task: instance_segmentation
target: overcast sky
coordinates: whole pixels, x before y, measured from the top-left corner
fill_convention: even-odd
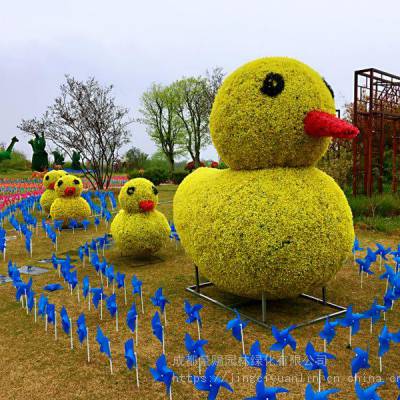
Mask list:
[[[22,0],[18,1],[0,0],[0,142],[8,142],[16,133],[20,139],[17,148],[30,155],[29,139],[15,127],[21,119],[40,116],[56,96],[65,73],[80,79],[94,76],[103,84],[114,84],[117,102],[130,108],[132,116],[137,117],[140,96],[152,82],[168,83],[185,75],[197,75],[215,66],[221,66],[228,73],[247,61],[264,56],[290,56],[301,60],[318,70],[334,88],[338,108],[352,99],[353,70],[372,66],[400,75],[400,31],[399,20],[400,2],[396,1],[346,0],[325,1],[303,0],[244,0],[240,1],[230,0],[115,0],[111,1],[91,0]],[[143,126],[136,124],[131,126],[132,144],[149,153],[155,152],[155,146],[148,138]],[[215,157],[215,150],[210,148],[204,153],[205,158]]]

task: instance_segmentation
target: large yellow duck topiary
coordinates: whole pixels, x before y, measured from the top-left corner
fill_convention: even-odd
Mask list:
[[[111,225],[111,234],[122,254],[126,256],[146,257],[155,253],[168,241],[170,229],[167,219],[163,214],[155,209],[158,203],[158,192],[155,186],[149,180],[142,178],[136,178],[126,182],[121,189],[118,197],[121,209],[115,217]]]
[[[314,166],[326,151],[332,137],[353,138],[359,133],[355,127],[335,117],[335,107],[332,89],[319,74],[301,62],[288,58],[264,58],[246,64],[226,78],[216,97],[210,119],[210,128],[213,141],[223,161],[231,167],[225,171],[199,167],[180,184],[174,199],[174,221],[183,246],[203,274],[221,289],[247,297],[260,298],[263,292],[268,300],[293,297],[312,287],[325,284],[336,274],[351,253],[354,237],[352,215],[345,196],[333,179]]]
[[[81,179],[73,175],[65,175],[57,180],[55,187],[55,191],[57,196],[52,205],[50,211],[51,218],[54,220],[64,220],[64,226],[68,226],[70,219],[74,219],[78,221],[85,219],[91,215],[91,210],[87,201],[81,197],[83,186]]]
[[[53,202],[56,199],[57,195],[55,191],[55,184],[58,179],[67,174],[64,170],[53,170],[46,173],[43,178],[43,185],[45,188],[45,190],[41,196],[40,200],[40,204],[43,210],[48,214],[50,213],[50,209]]]

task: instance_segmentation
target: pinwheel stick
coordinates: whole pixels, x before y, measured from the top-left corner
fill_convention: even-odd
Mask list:
[[[54,317],[54,335],[56,341],[57,339],[57,314],[55,310]]]
[[[282,360],[282,366],[285,366],[285,351],[283,347],[281,354]]]
[[[135,328],[135,344],[137,347],[138,341],[138,315],[136,315],[135,322],[136,327]]]
[[[113,295],[115,292],[115,280],[113,280],[113,284],[112,291]]]
[[[79,284],[77,284],[77,298],[79,304],[80,302],[80,297]]]
[[[124,284],[124,300],[126,306],[127,304],[127,294],[126,287]]]
[[[166,328],[162,327],[162,346],[163,354],[165,354],[165,329]]]
[[[381,271],[382,265],[382,256],[380,253],[379,258],[379,262],[380,260],[379,265],[379,271]]]
[[[169,396],[170,400],[172,400],[172,386],[171,384],[169,391]]]
[[[164,318],[165,326],[167,326],[167,320],[166,309],[167,309],[165,305],[164,312]]]
[[[135,352],[136,364],[136,378],[137,386],[139,389],[139,379],[138,364],[137,352]]]
[[[32,239],[30,239],[30,257],[32,260],[33,256],[33,252]]]
[[[103,299],[102,299],[103,297],[101,292],[100,297],[100,318],[102,321],[103,317]]]
[[[326,339],[323,340],[324,344],[324,352],[327,352],[327,343]]]
[[[73,319],[69,318],[70,324],[70,346],[72,351],[73,349],[73,334],[72,330],[73,332],[72,325],[72,320]]]
[[[352,326],[350,326],[349,331],[349,345],[351,348],[352,344]]]
[[[86,328],[86,337],[87,353],[87,358],[89,364],[90,361],[90,354],[89,337],[89,330],[90,329]]]
[[[370,332],[372,335],[373,329],[373,320],[371,317],[370,322]]]
[[[197,324],[198,336],[199,340],[201,340],[201,333],[199,320],[198,319],[196,320]]]
[[[318,372],[318,390],[320,393],[321,389],[321,369],[319,369]]]
[[[90,286],[89,284],[88,299],[88,311],[92,310],[91,309],[91,291]]]
[[[243,327],[241,323],[240,325],[241,337],[242,349],[242,353],[244,356],[245,352],[244,340],[243,331]]]
[[[5,263],[6,259],[6,246],[3,251],[3,260]]]
[[[383,369],[382,362],[382,357],[379,357],[380,371],[381,374]]]
[[[28,316],[29,313],[28,301],[26,289],[24,290],[25,294],[25,298],[26,312]]]
[[[48,330],[48,324],[47,315],[45,315],[45,332],[49,331]]]
[[[34,322],[37,323],[37,309],[36,298],[34,298]]]
[[[142,314],[144,314],[144,306],[143,299],[142,290],[142,286],[140,289],[141,306],[142,310]]]
[[[112,376],[113,373],[113,366],[112,359],[111,346],[110,342],[108,342],[110,355],[109,359],[110,367],[110,372]]]
[[[21,304],[21,308],[24,308],[24,296],[21,296],[20,299]]]
[[[118,309],[116,312],[116,332],[118,332]]]
[[[360,287],[363,288],[363,272],[361,269],[360,278]]]

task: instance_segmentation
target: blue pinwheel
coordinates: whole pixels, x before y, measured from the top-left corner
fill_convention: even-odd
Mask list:
[[[396,277],[396,273],[394,271],[391,266],[385,263],[384,265],[385,269],[385,273],[381,274],[379,278],[380,280],[386,279],[387,283],[389,283],[392,285],[393,285]]]
[[[125,274],[118,272],[117,272],[116,276],[117,288],[121,288],[125,287]]]
[[[42,294],[41,295],[39,299],[38,306],[38,315],[44,317],[46,312],[46,308],[48,303],[48,298]]]
[[[63,288],[62,284],[54,283],[52,284],[48,284],[43,287],[43,290],[53,292],[58,290],[62,290]]]
[[[283,351],[288,344],[292,349],[294,352],[296,349],[296,342],[292,335],[289,333],[292,331],[296,328],[296,325],[293,325],[289,327],[281,330],[279,330],[274,326],[271,327],[273,337],[275,338],[276,342],[272,345],[270,346],[270,350],[273,351]]]
[[[372,262],[376,262],[377,257],[377,253],[372,250],[373,249],[367,248],[367,253],[366,257],[372,264]]]
[[[384,325],[378,337],[379,347],[378,352],[378,356],[381,357],[390,350],[390,344],[392,340],[392,335],[386,325]]]
[[[30,290],[27,296],[27,305],[29,312],[31,312],[34,305],[35,292],[32,290]]]
[[[134,331],[135,333],[136,325],[136,320],[138,316],[136,308],[135,303],[132,303],[132,305],[130,309],[127,313],[126,320],[127,325],[133,334]]]
[[[232,335],[236,340],[242,342],[243,344],[243,331],[246,327],[248,325],[249,321],[243,321],[238,311],[234,310],[236,317],[228,322],[226,326],[226,330],[230,330],[232,334]],[[243,351],[244,353],[244,348]]]
[[[111,359],[110,342],[108,338],[104,335],[99,325],[97,328],[96,340],[100,347],[100,352],[105,353],[108,358]]]
[[[380,400],[381,398],[376,392],[379,387],[383,386],[386,382],[379,382],[372,385],[364,389],[363,389],[358,381],[356,381],[355,386],[355,392],[359,400]]]
[[[90,221],[85,219],[81,221],[81,224],[84,230],[86,231],[90,224]]]
[[[64,306],[63,306],[60,313],[62,328],[67,335],[71,334],[70,333],[71,326],[69,317],[67,311]]]
[[[19,301],[20,301],[21,296],[27,295],[31,289],[32,285],[32,279],[31,277],[27,283],[24,283],[22,280],[18,281],[14,281],[14,285],[16,289],[16,300]]]
[[[48,303],[46,307],[46,310],[47,322],[51,324],[54,324],[56,320],[55,311],[55,305],[53,304]]]
[[[84,247],[82,246],[80,246],[78,250],[78,256],[81,262],[85,261],[84,260],[85,255],[84,251]]]
[[[153,317],[151,322],[152,328],[153,333],[156,338],[164,345],[163,329],[158,311],[156,311]]]
[[[141,296],[142,290],[142,281],[138,280],[136,276],[137,275],[134,275],[131,280],[132,288],[132,293],[133,295],[138,294]]]
[[[320,331],[319,336],[328,344],[330,344],[336,335],[336,328],[339,323],[338,321],[329,321],[329,318],[327,318],[324,325],[323,329]]]
[[[94,219],[94,223],[97,231],[97,229],[100,223],[100,219],[97,217],[95,217]]]
[[[312,385],[308,384],[305,391],[305,400],[329,400],[329,395],[337,393],[341,390],[334,388],[323,391],[314,391]]]
[[[91,288],[92,298],[93,305],[94,305],[97,310],[100,300],[104,301],[108,297],[104,294],[103,289],[104,288]]]
[[[128,339],[125,343],[124,348],[125,346],[125,356],[127,367],[130,371],[134,366],[136,369],[137,364],[136,355],[134,351],[134,344],[133,339]]]
[[[323,373],[325,381],[327,380],[329,376],[327,366],[327,361],[330,360],[336,359],[335,355],[325,352],[317,352],[311,342],[308,342],[306,349],[307,361],[301,362],[301,364],[305,369],[309,371],[316,370],[321,370]],[[319,385],[320,387],[320,380]]]
[[[370,309],[369,309],[363,313],[363,318],[366,318],[371,319],[371,331],[372,329],[372,325],[377,323],[380,320],[381,316],[381,312],[386,312],[386,307],[384,306],[379,305],[378,302],[377,298],[375,298],[372,304]]]
[[[116,294],[113,294],[106,299],[106,306],[109,312],[111,317],[113,317],[116,315],[118,308],[116,301]]]
[[[156,362],[156,368],[150,368],[150,371],[155,381],[164,383],[164,384],[166,388],[166,393],[170,395],[172,381],[174,376],[176,376],[175,372],[167,366],[166,356],[163,353],[158,359]]]
[[[217,366],[216,362],[207,367],[206,371],[204,376],[192,376],[192,381],[196,389],[200,391],[208,391],[208,400],[214,400],[217,398],[219,391],[221,387],[226,389],[233,393],[233,390],[229,383],[225,381],[220,377],[215,375]]]
[[[87,335],[87,328],[85,318],[85,316],[82,312],[78,318],[76,322],[77,328],[77,332],[76,330],[80,343],[81,343],[84,341]]]
[[[159,307],[162,314],[164,314],[166,304],[168,304],[170,303],[168,299],[163,295],[163,290],[161,287],[156,290],[155,294],[151,299],[152,302],[155,307]]]
[[[90,288],[90,283],[89,278],[90,277],[86,276],[82,279],[82,293],[85,299],[88,296]]]
[[[204,349],[203,347],[209,342],[206,340],[193,340],[191,336],[187,333],[185,335],[185,347],[188,354],[185,359],[187,359],[193,363],[198,359],[206,359],[206,354]]]
[[[369,359],[369,350],[366,351],[361,348],[357,347],[354,349],[355,355],[356,356],[352,359],[351,364],[352,376],[354,376],[362,369],[368,369],[370,368]]]
[[[367,257],[363,258],[365,259],[356,259],[356,263],[359,264],[359,273],[361,274],[365,273],[369,275],[375,274],[374,273],[374,272],[370,270],[371,266],[371,260]]]
[[[250,349],[250,354],[243,356],[248,366],[258,368],[260,368],[261,372],[261,377],[264,378],[267,372],[267,365],[270,364],[278,365],[279,363],[269,355],[262,353],[260,343],[257,339],[252,345]]]
[[[363,314],[355,313],[353,313],[353,306],[349,305],[343,318],[338,320],[340,326],[350,328],[350,342],[351,340],[351,336],[352,336],[358,333],[360,328],[360,321],[363,317]]]
[[[386,256],[392,252],[392,251],[391,247],[385,248],[386,247],[379,243],[376,243],[377,249],[375,252],[379,256],[380,266],[380,270],[382,265],[382,260],[388,261],[386,260],[388,260]]]
[[[383,299],[384,303],[384,305],[388,310],[392,307],[395,300],[396,300],[396,296],[394,294],[392,290],[390,290],[386,292]]]
[[[107,279],[108,283],[109,284],[113,282],[115,276],[114,275],[114,269],[113,265],[110,265],[105,268],[105,274],[104,274]]]
[[[202,326],[202,322],[200,314],[201,309],[203,308],[203,304],[195,304],[192,306],[189,301],[185,300],[184,303],[184,308],[185,312],[187,315],[186,323],[190,324],[196,321],[199,323],[200,329]]]
[[[66,279],[69,284],[70,285],[72,289],[76,289],[75,288],[78,283],[77,270],[70,272],[66,274]]]
[[[290,391],[282,387],[269,387],[265,386],[263,379],[259,379],[256,385],[256,396],[254,397],[248,397],[244,399],[247,400],[276,400],[279,393],[286,393]]]

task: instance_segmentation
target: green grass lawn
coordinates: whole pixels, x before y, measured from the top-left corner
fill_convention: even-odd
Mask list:
[[[189,374],[198,374],[198,368],[181,361],[186,354],[183,340],[186,331],[195,337],[197,333],[196,326],[186,325],[183,304],[184,299],[195,302],[199,301],[184,290],[194,279],[192,263],[182,248],[171,242],[157,256],[146,262],[120,256],[116,247],[106,251],[106,258],[118,270],[127,274],[127,283],[135,273],[143,282],[145,314],[139,316],[139,342],[137,347],[141,387],[137,389],[135,385],[135,374],[126,369],[122,344],[131,336],[125,324],[126,307],[123,301],[123,291],[117,291],[120,312],[119,333],[115,333],[115,323],[104,309],[104,320],[99,322],[99,313],[93,307],[89,313],[86,302],[77,303],[76,293],[72,297],[67,289],[49,294],[50,301],[56,304],[58,312],[64,305],[74,321],[84,311],[90,332],[91,362],[87,364],[85,348],[80,348],[75,338],[75,350],[69,350],[69,339],[58,326],[59,339],[55,342],[52,326],[45,332],[42,319],[35,324],[32,315],[27,315],[14,298],[15,291],[10,284],[0,285],[0,392],[0,399],[108,399],[167,399],[164,388],[160,383],[153,382],[149,369],[161,353],[161,345],[151,333],[150,321],[155,310],[149,298],[160,285],[171,302],[167,309],[168,323],[166,330],[166,353],[169,365],[181,378],[173,384],[173,399],[205,399],[207,394],[194,391],[192,384],[187,382]],[[222,390],[219,399],[240,399],[253,396],[258,370],[245,366],[240,358],[241,346],[225,329],[226,322],[232,318],[232,313],[205,302],[202,314],[204,327],[201,335],[210,342],[204,347],[212,360],[220,360],[219,374],[232,384],[235,394]],[[304,360],[304,350],[308,341],[312,340],[317,349],[322,350],[322,342],[318,337],[322,323],[293,331],[298,343],[297,352],[287,351],[287,366],[269,366],[268,384],[287,387],[291,393],[280,398],[302,399],[306,384],[310,381],[317,385],[317,372],[307,372],[297,363]],[[386,284],[375,276],[364,280],[364,289],[360,290],[360,279],[353,264],[351,259],[327,287],[328,299],[336,303],[345,305],[353,303],[357,312],[368,308],[375,296],[382,299]],[[334,386],[341,388],[342,392],[335,399],[355,399],[349,365],[353,352],[347,348],[349,330],[341,328],[328,351],[338,356],[338,361],[331,361],[329,369],[333,381],[322,384],[323,389]],[[282,327],[301,321],[302,315],[308,320],[328,310],[300,299],[267,303],[268,321]],[[28,257],[21,239],[9,242],[8,256],[19,265],[38,265],[37,260],[49,257],[53,250],[50,240],[40,231],[33,241],[33,260]],[[371,350],[371,369],[359,377],[367,385],[380,378],[376,336],[384,324],[380,321],[374,328],[374,335],[370,335],[368,321],[363,321],[361,333],[353,337],[353,345],[365,347],[369,343]],[[102,221],[98,233],[92,227],[86,232],[62,232],[59,241],[59,254],[69,253],[75,257],[78,246],[108,230]],[[388,382],[380,392],[383,399],[395,399],[397,392],[393,377],[398,371],[399,344],[394,346],[384,359],[384,370],[382,378]],[[247,353],[252,342],[259,339],[265,352],[273,342],[270,332],[250,323],[245,332],[245,344]],[[397,235],[361,230],[357,234],[363,247],[372,246],[377,241],[394,246],[400,241]],[[114,375],[110,376],[108,360],[99,352],[94,333],[98,324],[111,341],[114,369]],[[159,210],[165,213],[168,219],[172,219],[172,203],[175,187],[163,184],[160,188],[160,201]],[[46,283],[63,283],[50,265],[44,265],[48,273],[34,278],[33,289],[39,295]],[[100,286],[100,279],[92,267],[84,268],[78,261],[79,280],[85,275],[90,276],[91,286]],[[391,331],[400,329],[398,305],[386,317]],[[215,289],[208,289],[209,293],[224,301],[232,297]],[[245,311],[260,316],[260,308],[256,304]],[[7,272],[6,262],[0,262],[0,275]],[[320,289],[316,288],[315,294],[320,295]],[[134,299],[129,295],[129,304]],[[105,291],[111,294],[111,287]],[[378,265],[373,268],[378,272]]]

